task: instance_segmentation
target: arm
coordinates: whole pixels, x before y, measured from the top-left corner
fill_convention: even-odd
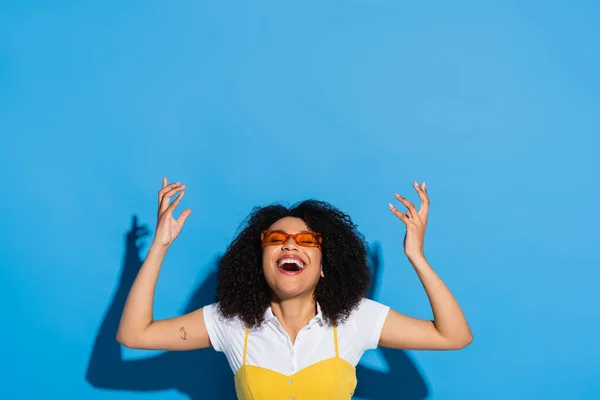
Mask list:
[[[424,256],[423,243],[428,214],[429,200],[424,182],[421,187],[415,183],[415,187],[422,201],[421,210],[417,211],[414,205],[403,197],[396,194],[396,198],[408,208],[406,215],[390,205],[392,212],[406,224],[407,230],[404,242],[405,252],[422,283],[431,304],[434,320],[432,321],[409,317],[391,309],[382,328],[379,344],[384,347],[408,349],[444,350],[463,348],[472,342],[472,334],[465,317],[451,292],[431,267]]]
[[[166,251],[162,248],[153,245],[150,249],[147,257],[138,274],[128,295],[117,333],[117,341],[126,347],[142,349],[177,350],[187,350],[210,347],[208,335],[204,322],[203,310],[199,309],[178,317],[160,320],[153,320],[153,309],[154,293],[159,273]]]
[[[185,221],[192,211],[185,209],[178,220],[172,217],[173,210],[183,198],[185,185],[178,183],[167,185],[167,181],[164,177],[162,188],[159,192],[159,215],[155,237],[145,261],[139,271],[129,292],[121,318],[117,334],[117,341],[126,347],[142,349],[181,350],[189,350],[209,347],[210,343],[203,316],[203,310],[199,309],[182,316],[161,320],[153,320],[153,305],[155,289],[162,263],[169,247],[179,234]],[[180,190],[181,194],[169,205],[170,198]]]
[[[404,315],[394,310],[390,310],[383,327],[379,343],[382,347],[409,349],[442,350],[461,349],[471,343],[472,335],[469,326],[459,305],[450,291],[430,266],[425,258],[411,261],[424,287],[430,302],[434,317],[433,321],[414,318]]]

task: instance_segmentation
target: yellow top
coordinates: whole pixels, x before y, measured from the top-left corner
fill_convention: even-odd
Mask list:
[[[246,359],[250,328],[246,328],[243,355],[243,364],[237,371],[234,377],[236,393],[239,400],[348,400],[352,397],[357,383],[355,367],[339,356],[337,332],[336,326],[333,329],[335,356],[315,363],[291,375],[285,375],[269,369],[247,364]]]

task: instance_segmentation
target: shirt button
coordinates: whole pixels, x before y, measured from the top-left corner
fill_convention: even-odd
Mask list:
[[[295,371],[295,369],[292,365],[291,370],[291,371]]]
[[[294,397],[290,397],[290,400],[295,400],[295,398]]]
[[[291,380],[288,380],[288,384],[291,384],[289,385],[293,384],[293,380],[289,379]]]

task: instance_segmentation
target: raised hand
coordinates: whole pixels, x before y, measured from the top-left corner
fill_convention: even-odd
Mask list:
[[[421,200],[421,206],[418,211],[412,202],[396,193],[395,198],[408,208],[405,214],[389,203],[390,210],[401,220],[406,224],[406,233],[404,239],[404,250],[409,259],[414,259],[417,257],[424,257],[424,239],[428,217],[429,207],[430,203],[425,182],[420,185],[415,181],[413,185]]]
[[[157,226],[155,234],[154,243],[156,245],[167,247],[177,238],[186,220],[191,213],[190,209],[184,209],[178,219],[174,218],[173,213],[174,209],[180,202],[184,195],[186,186],[180,182],[168,184],[166,176],[163,179],[162,189],[158,192],[158,211]],[[178,193],[180,192],[179,196],[170,204],[170,198]]]

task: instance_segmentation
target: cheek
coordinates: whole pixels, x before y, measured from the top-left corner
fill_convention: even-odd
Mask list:
[[[322,255],[321,251],[317,249],[314,249],[310,251],[309,256],[312,264],[316,266],[320,266],[322,263]]]
[[[262,261],[263,269],[268,269],[271,265],[272,259],[273,261],[274,251],[274,246],[268,246],[263,249],[262,256]]]

